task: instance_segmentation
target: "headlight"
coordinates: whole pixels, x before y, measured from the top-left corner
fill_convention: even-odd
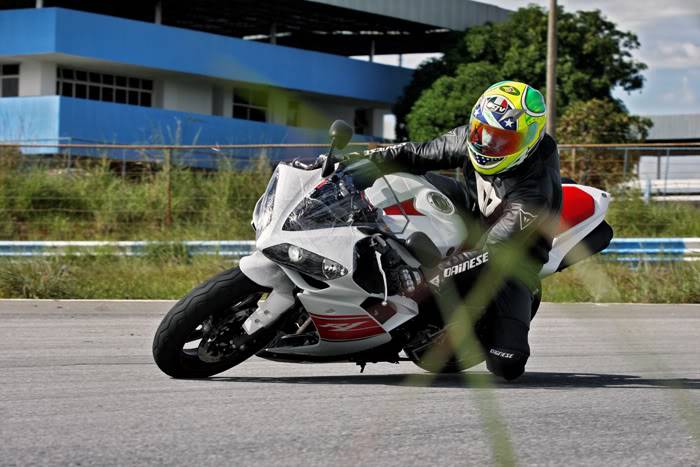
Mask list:
[[[277,183],[279,175],[278,170],[275,170],[267,186],[266,190],[256,204],[253,215],[253,224],[257,231],[263,230],[270,222],[272,218]]]
[[[321,280],[333,280],[345,276],[348,272],[347,268],[334,261],[294,245],[286,244],[286,243],[267,248],[262,251],[264,255],[273,261],[287,266],[300,272],[304,273]]]

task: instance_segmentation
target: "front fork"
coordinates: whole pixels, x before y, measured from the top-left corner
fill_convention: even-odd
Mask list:
[[[295,301],[293,293],[294,287],[293,283],[279,266],[267,258],[259,251],[255,251],[254,253],[241,259],[239,265],[241,271],[251,280],[261,286],[272,289],[265,300],[259,301],[257,310],[251,314],[242,326],[247,334],[251,335],[263,328],[268,328],[274,323],[288,310],[294,305]]]

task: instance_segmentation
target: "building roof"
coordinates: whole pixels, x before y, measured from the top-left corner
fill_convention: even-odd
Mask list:
[[[368,55],[372,49],[376,54],[416,53],[440,51],[453,40],[455,32],[489,21],[499,21],[506,18],[510,11],[470,0],[204,0],[145,0],[138,2],[98,2],[87,0],[44,0],[44,7],[60,7],[150,22],[154,22],[156,6],[160,2],[162,24],[188,29],[270,43],[273,33],[275,44],[342,55]],[[35,6],[35,0],[4,0],[0,9],[30,8]]]
[[[461,31],[471,27],[489,22],[497,22],[506,19],[510,11],[496,6],[468,0],[338,0],[310,0],[316,3],[320,3],[390,17],[457,31]]]
[[[700,114],[680,114],[678,115],[663,115],[649,116],[653,123],[647,141],[700,141]]]

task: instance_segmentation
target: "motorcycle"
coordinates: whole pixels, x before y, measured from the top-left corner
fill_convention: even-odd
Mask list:
[[[404,173],[382,174],[368,158],[336,163],[334,152],[345,148],[352,137],[352,127],[338,120],[330,128],[331,146],[322,168],[307,170],[283,163],[277,166],[254,209],[252,225],[256,233],[255,252],[241,259],[238,266],[220,273],[197,287],[174,305],[159,325],[153,341],[153,358],[163,372],[175,378],[204,378],[227,370],[255,355],[270,360],[286,362],[353,362],[363,366],[369,362],[396,362],[408,360],[429,371],[446,372],[459,371],[483,361],[482,355],[453,355],[435,367],[426,357],[432,348],[445,342],[447,324],[432,299],[420,304],[392,289],[389,278],[396,265],[402,263],[412,268],[433,267],[463,244],[468,230],[453,201],[423,176]],[[564,180],[561,221],[547,262],[539,274],[543,278],[606,248],[613,232],[604,219],[610,196],[601,190]],[[540,303],[538,297],[533,305],[532,316]]]

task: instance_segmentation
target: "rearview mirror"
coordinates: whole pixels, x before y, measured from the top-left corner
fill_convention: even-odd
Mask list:
[[[332,141],[334,147],[340,150],[344,149],[348,144],[352,138],[354,131],[352,127],[349,124],[342,120],[334,121],[329,130],[329,135]]]

